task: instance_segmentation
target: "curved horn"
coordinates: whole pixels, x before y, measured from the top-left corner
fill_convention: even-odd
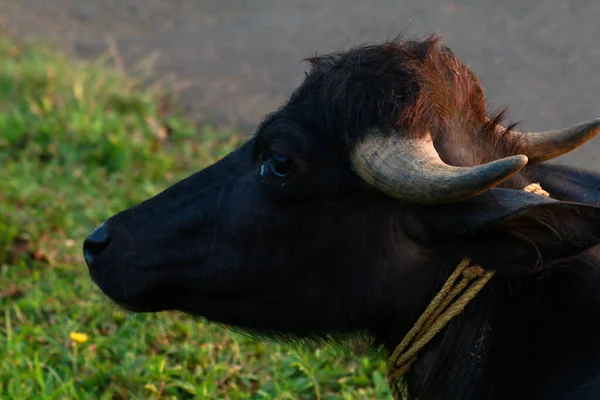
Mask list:
[[[528,158],[523,155],[516,155],[473,167],[456,167],[445,164],[440,158],[433,145],[432,139],[411,139],[395,134],[386,136],[378,132],[368,135],[354,147],[351,156],[351,161],[356,173],[368,183],[390,196],[410,202],[426,204],[439,204],[463,200],[477,195],[497,185],[517,172],[527,164]]]
[[[512,131],[519,143],[520,151],[528,157],[531,163],[537,163],[549,160],[555,158],[573,150],[590,140],[600,132],[600,119],[597,119],[585,122],[563,129],[544,132],[532,132],[524,133]]]

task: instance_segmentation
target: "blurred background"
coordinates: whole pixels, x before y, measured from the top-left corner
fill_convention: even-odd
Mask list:
[[[154,78],[159,79],[169,75],[177,78],[188,113],[197,120],[231,124],[251,131],[262,116],[282,103],[288,94],[301,81],[306,64],[300,61],[306,56],[346,48],[355,44],[377,41],[405,32],[409,35],[423,35],[435,29],[444,36],[446,41],[480,77],[492,106],[510,108],[510,117],[522,122],[523,129],[541,130],[558,128],[582,120],[600,116],[599,31],[600,4],[592,1],[569,2],[554,0],[540,2],[504,1],[431,0],[411,1],[377,0],[371,2],[288,0],[0,0],[1,24],[21,37],[47,38],[78,57],[93,59],[104,53],[111,41],[118,49],[124,66],[129,70],[142,60],[150,58],[154,65]],[[593,161],[594,146],[588,146],[564,159],[581,164]]]
[[[82,239],[101,219],[149,196],[230,151],[249,134],[264,115],[279,106],[304,77],[304,57],[405,34],[421,36],[434,30],[481,78],[491,109],[508,107],[510,120],[520,121],[520,130],[549,130],[600,117],[600,3],[592,0],[527,2],[520,0],[491,1],[443,0],[352,2],[348,1],[244,0],[0,0],[0,339],[0,399],[67,398],[295,398],[379,399],[389,396],[384,377],[385,365],[377,356],[355,347],[355,355],[339,355],[336,349],[319,348],[303,352],[288,346],[260,343],[178,315],[128,316],[106,303],[89,282],[80,251]],[[600,167],[598,138],[556,162],[596,169]]]

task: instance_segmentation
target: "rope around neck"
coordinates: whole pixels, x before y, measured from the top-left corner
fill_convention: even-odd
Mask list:
[[[440,331],[445,327],[450,320],[463,311],[468,304],[492,277],[495,271],[486,272],[479,266],[470,266],[470,260],[466,257],[458,266],[424,312],[394,351],[388,362],[388,383],[396,400],[404,399],[406,393],[400,392],[399,381],[408,371],[417,358],[417,353]],[[452,305],[448,306],[459,293],[463,291],[471,281],[471,285]],[[462,279],[455,285],[456,281],[462,274]],[[414,340],[413,345],[408,346]]]
[[[430,342],[432,338],[444,328],[452,318],[461,313],[471,301],[494,275],[496,271],[484,271],[479,265],[471,265],[471,260],[465,257],[456,268],[422,314],[391,355],[388,362],[388,383],[395,400],[404,400],[407,395],[406,385],[400,387],[399,383],[416,360],[419,351]],[[549,193],[543,190],[539,184],[533,182],[522,189],[525,191],[549,197]],[[461,280],[457,284],[456,281],[462,276]],[[453,301],[462,292],[459,298]]]

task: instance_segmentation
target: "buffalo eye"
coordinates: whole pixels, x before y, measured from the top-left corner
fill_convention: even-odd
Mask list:
[[[291,172],[292,162],[290,158],[282,154],[272,150],[270,150],[267,154],[264,160],[263,165],[263,174],[266,169],[273,174],[278,177],[285,177]]]

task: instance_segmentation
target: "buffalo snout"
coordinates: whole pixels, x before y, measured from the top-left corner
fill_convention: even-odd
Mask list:
[[[96,259],[108,248],[112,241],[112,238],[110,234],[106,223],[102,223],[91,233],[85,238],[83,245],[83,250],[85,261],[90,269],[95,259]]]

